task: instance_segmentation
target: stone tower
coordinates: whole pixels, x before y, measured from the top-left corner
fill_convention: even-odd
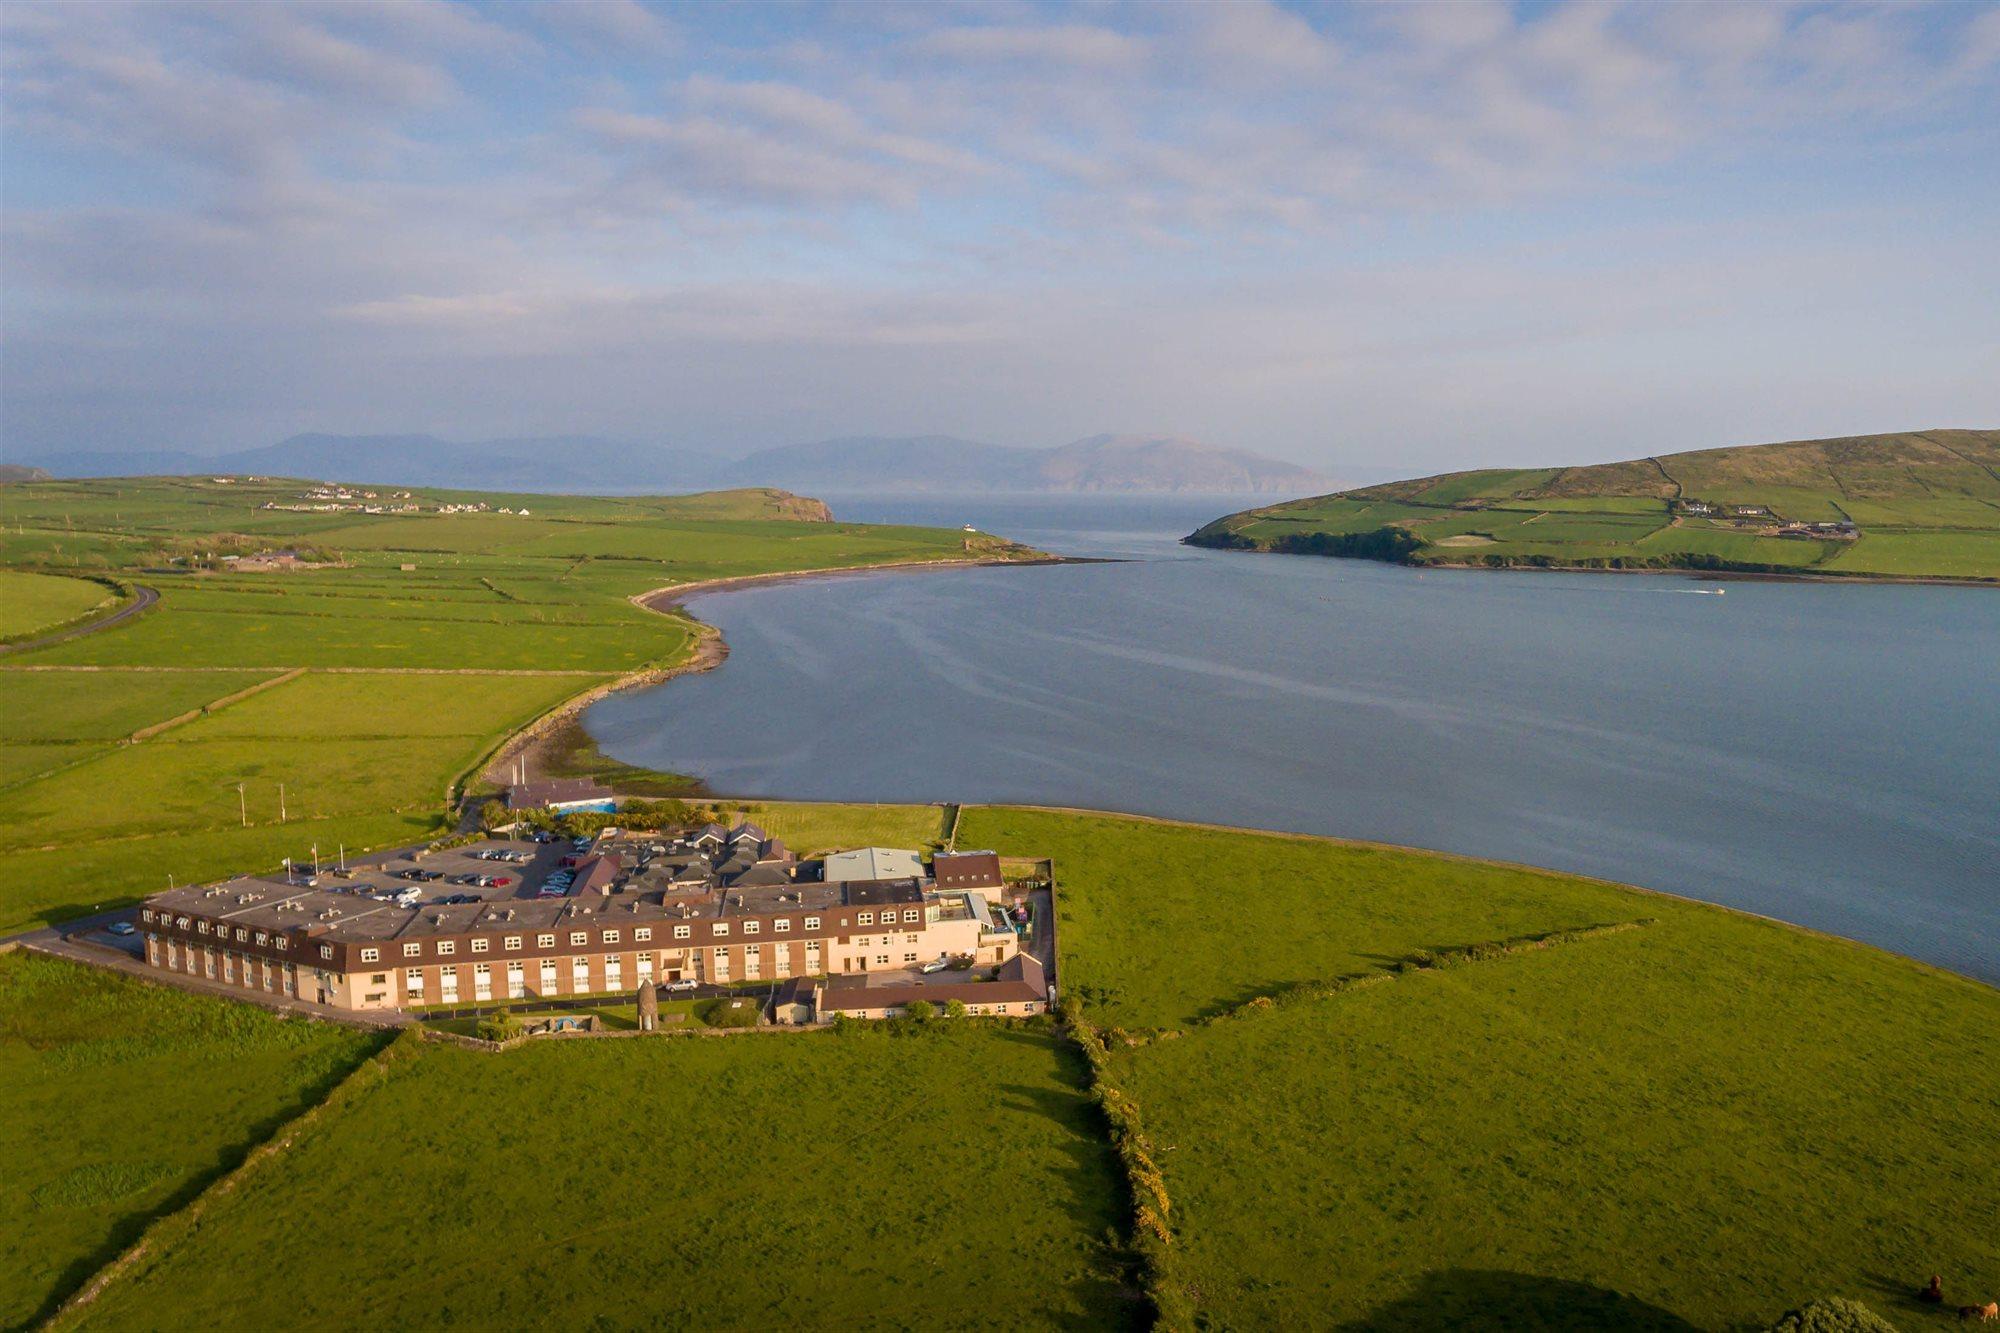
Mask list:
[[[636,997],[638,1030],[643,1033],[653,1032],[657,1029],[658,1015],[657,987],[649,980],[639,986]]]

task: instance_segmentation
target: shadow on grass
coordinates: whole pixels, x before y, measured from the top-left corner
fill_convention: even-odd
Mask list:
[[[23,1322],[7,1329],[4,1333],[20,1333],[44,1325],[64,1303],[98,1273],[132,1246],[153,1223],[190,1205],[213,1184],[240,1166],[253,1151],[279,1134],[284,1127],[325,1100],[355,1070],[379,1053],[395,1034],[387,1032],[363,1048],[356,1060],[331,1067],[323,1078],[301,1090],[298,1096],[264,1119],[247,1127],[242,1139],[224,1148],[207,1168],[197,1172],[170,1195],[151,1206],[118,1219],[102,1246],[72,1262],[61,1272],[41,1306]]]
[[[1642,1333],[1695,1333],[1698,1326],[1662,1308],[1617,1292],[1576,1281],[1498,1270],[1442,1269],[1426,1273],[1413,1292],[1376,1309],[1363,1318],[1341,1326],[1343,1330],[1495,1329],[1518,1330],[1638,1330]]]

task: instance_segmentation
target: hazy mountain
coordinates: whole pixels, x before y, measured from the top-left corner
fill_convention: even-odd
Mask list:
[[[1162,493],[1185,492],[1298,494],[1326,485],[1326,479],[1305,469],[1248,453],[1173,437],[1100,435],[1052,449],[1005,446],[941,436],[895,437],[847,437],[762,451],[738,464],[740,480],[809,491],[965,491]]]
[[[33,481],[48,480],[50,475],[46,470],[35,466],[7,463],[0,463],[0,482]]]
[[[296,476],[360,483],[534,491],[609,492],[674,492],[743,485],[774,486],[800,492],[1193,492],[1296,495],[1326,488],[1328,480],[1291,464],[1174,437],[1100,435],[1052,449],[997,445],[945,436],[847,437],[763,450],[734,461],[691,451],[584,436],[527,437],[474,442],[446,441],[430,435],[347,436],[301,434],[272,445],[206,456],[179,451],[80,451],[25,460],[62,477],[228,474]]]

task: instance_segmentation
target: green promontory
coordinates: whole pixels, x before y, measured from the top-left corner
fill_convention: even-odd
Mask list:
[[[1705,450],[1590,466],[1460,472],[1386,484],[1247,510],[1215,520],[1184,540],[1196,546],[1368,558],[1420,565],[1605,569],[1679,569],[1795,575],[2000,581],[2000,430],[1932,430]]]

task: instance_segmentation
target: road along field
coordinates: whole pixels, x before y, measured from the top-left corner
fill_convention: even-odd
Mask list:
[[[115,605],[119,596],[110,586],[88,579],[0,569],[0,644],[40,636],[83,621]]]
[[[108,591],[57,572],[144,577],[161,601],[139,617],[103,631],[0,658],[0,791],[14,812],[0,838],[0,932],[78,915],[164,887],[310,857],[423,840],[450,827],[451,801],[503,739],[573,696],[683,661],[697,638],[694,621],[637,607],[634,596],[669,585],[728,576],[907,562],[1009,559],[1032,553],[978,533],[828,522],[819,503],[772,491],[625,499],[428,492],[328,500],[307,482],[176,479],[11,483],[0,490],[0,565],[34,566],[20,576]],[[362,514],[362,503],[419,512]]]

